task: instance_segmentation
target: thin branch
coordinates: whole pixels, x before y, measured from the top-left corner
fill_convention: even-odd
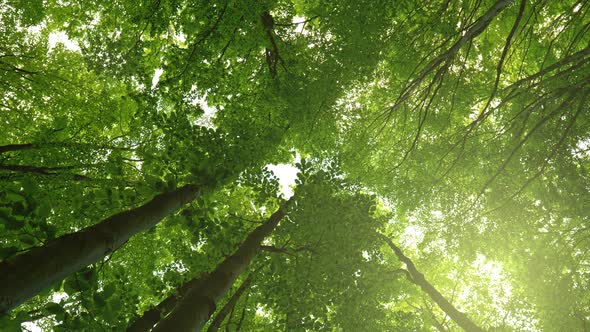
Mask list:
[[[290,26],[302,24],[306,24],[320,17],[320,15],[317,15],[303,21],[298,22],[286,23],[275,23],[276,26]]]
[[[240,298],[244,291],[249,288],[250,284],[252,280],[252,276],[251,273],[230,298],[227,303],[223,306],[214,318],[211,323],[206,332],[214,332],[218,330],[228,314],[233,310]]]
[[[493,88],[489,98],[485,106],[478,117],[485,117],[486,111],[490,105],[496,95],[500,79],[502,72],[503,65],[505,61],[508,51],[510,48],[512,40],[523,16],[526,4],[526,0],[521,0],[518,14],[506,40],[501,56],[496,69],[496,76]]]
[[[464,313],[455,308],[434,286],[427,281],[422,273],[418,271],[415,265],[408,257],[404,255],[400,248],[395,245],[388,237],[380,233],[376,234],[381,237],[397,256],[399,260],[405,264],[408,271],[411,275],[413,283],[420,287],[437,305],[462,328],[466,331],[471,332],[485,332],[482,328],[477,325]]]
[[[68,170],[76,168],[72,166],[56,167],[40,167],[21,165],[0,165],[0,171],[6,171],[22,173],[29,173],[41,175],[51,176],[55,176],[62,175],[70,176],[77,181],[90,180],[92,179],[84,175],[67,173],[60,173],[56,171]]]
[[[469,28],[448,50],[439,55],[428,63],[411,83],[404,88],[392,106],[388,110],[389,113],[394,113],[404,102],[410,98],[418,87],[430,73],[442,64],[448,61],[460,50],[463,45],[476,37],[484,31],[496,16],[512,3],[512,0],[498,0],[492,7],[471,26]]]

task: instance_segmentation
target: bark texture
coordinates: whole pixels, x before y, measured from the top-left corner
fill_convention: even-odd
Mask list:
[[[246,268],[259,251],[262,242],[276,227],[285,214],[286,207],[292,199],[279,209],[264,223],[251,232],[233,255],[229,256],[218,265],[215,270],[205,277],[201,286],[192,288],[177,304],[170,314],[166,317],[154,328],[153,332],[182,331],[200,331],[207,321],[216,310],[216,304],[225,294],[237,278]]]
[[[62,236],[49,242],[43,246],[34,248],[22,254],[0,263],[0,313],[6,312],[19,305],[48,287],[88,265],[98,262],[108,254],[119,248],[131,237],[154,226],[165,217],[201,194],[201,189],[193,185],[187,185],[171,192],[159,194],[142,206],[113,215],[97,224],[73,233]]]
[[[205,275],[200,275],[183,284],[176,293],[169,296],[157,305],[146,311],[125,330],[128,332],[148,332],[159,322],[162,317],[172,310],[180,298],[186,294],[188,290],[199,285],[203,280]]]
[[[404,255],[400,248],[395,245],[388,237],[381,235],[390,248],[392,249],[400,261],[406,264],[407,271],[408,271],[411,278],[407,278],[421,288],[452,320],[464,330],[470,332],[485,332],[485,330],[477,325],[464,313],[455,308],[435,287],[426,280],[423,274],[419,272],[413,263],[408,257]]]
[[[227,302],[217,314],[214,318],[207,330],[207,332],[213,332],[218,331],[222,323],[227,316],[237,303],[244,291],[249,288],[251,281],[251,274],[240,286]]]

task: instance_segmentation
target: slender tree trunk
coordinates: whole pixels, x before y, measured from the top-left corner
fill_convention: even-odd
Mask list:
[[[157,305],[143,313],[143,315],[136,320],[127,328],[126,332],[148,332],[159,322],[162,317],[172,310],[180,298],[186,294],[189,289],[196,287],[203,281],[205,274],[202,274],[183,284],[179,289],[177,293],[171,295]]]
[[[214,332],[218,331],[222,323],[231,310],[234,308],[244,291],[250,286],[252,276],[250,275],[240,286],[224,306],[218,313],[213,320],[210,326],[208,327],[207,332]]]
[[[241,330],[243,322],[244,322],[247,305],[249,297],[251,293],[252,292],[248,292],[246,297],[244,305],[242,308],[241,314],[239,319],[236,325],[236,329],[235,332],[239,332]]]
[[[229,316],[224,328],[225,332],[230,332],[230,327],[232,323],[232,319],[236,308],[235,305],[231,310],[229,314]],[[248,292],[244,305],[245,306],[247,305],[247,301],[250,294],[250,292]]]
[[[26,143],[28,144],[12,144],[8,145],[0,146],[0,154],[3,153],[13,151],[25,150],[30,149],[34,149],[35,147],[36,146],[30,143]]]
[[[102,149],[124,151],[131,151],[135,149],[131,148],[111,146],[103,146],[91,144],[83,143],[54,142],[52,143],[36,143],[12,144],[0,146],[0,154],[8,152],[26,150],[39,149],[57,147],[90,147],[96,149]]]
[[[177,304],[170,314],[166,317],[154,328],[153,332],[184,331],[199,331],[215,311],[217,302],[222,298],[237,278],[246,268],[259,251],[262,242],[276,227],[285,214],[286,207],[293,198],[293,196],[284,206],[280,208],[263,224],[250,233],[234,254],[223,260],[212,273],[204,279],[202,286],[192,288]]]
[[[46,167],[41,167],[25,165],[4,165],[0,164],[0,170],[3,170],[17,172],[24,172],[37,173],[46,175],[50,175],[57,174],[51,172],[71,170],[77,167],[72,166],[68,166]]]
[[[171,192],[163,193],[156,196],[150,201],[139,207],[113,215],[97,224],[73,233],[62,236],[49,242],[43,246],[34,248],[22,254],[0,263],[0,313],[6,312],[19,305],[55,283],[86,266],[99,261],[107,255],[120,247],[132,236],[153,227],[165,217],[201,194],[201,189],[193,185],[187,185]]]
[[[78,174],[66,173],[60,173],[61,171],[68,170],[75,168],[70,166],[58,167],[40,167],[24,165],[0,165],[0,171],[5,171],[35,174],[49,176],[54,176],[63,175],[70,176],[77,181],[90,180],[90,178],[83,175]]]
[[[426,280],[423,274],[418,271],[412,261],[406,256],[403,253],[388,237],[381,235],[385,241],[394,252],[400,261],[406,264],[407,269],[411,278],[410,280],[421,288],[451,319],[464,330],[470,332],[484,332],[485,330],[477,325],[464,313],[455,308],[435,287]]]

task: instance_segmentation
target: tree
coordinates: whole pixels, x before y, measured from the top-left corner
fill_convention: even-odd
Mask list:
[[[137,331],[135,332],[144,331],[150,331],[163,315],[171,311],[178,301],[179,296],[184,296],[188,290],[202,282],[203,280],[202,276],[198,276],[183,284],[177,292],[177,293],[169,296],[164,300],[152,308],[146,311],[128,327],[126,331]]]
[[[171,310],[166,320],[199,316],[179,309],[205,293],[220,309],[215,320],[207,304],[196,326],[229,330],[444,331],[467,329],[535,331],[586,330],[590,324],[588,261],[589,152],[590,128],[587,97],[590,90],[588,3],[581,1],[406,1],[344,0],[212,1],[158,0],[104,2],[10,0],[0,4],[0,294],[2,305],[1,330],[16,331],[36,326],[49,331],[120,330],[152,326]],[[298,168],[297,201],[278,227],[248,246],[248,260],[233,265],[231,277],[216,278],[218,264],[238,253],[237,246],[281,207],[279,179],[265,166],[291,164]],[[413,283],[399,269],[400,260],[405,263]],[[246,290],[239,286],[255,270]],[[388,234],[390,247],[377,234]]]
[[[0,294],[3,313],[19,305],[29,298],[58,281],[88,265],[95,263],[127,242],[131,236],[152,227],[169,214],[177,210],[200,195],[203,189],[192,185],[187,185],[169,193],[162,193],[140,207],[117,214],[106,219],[98,224],[74,233],[57,238],[41,247],[30,249],[25,253],[3,262],[0,270],[2,276]]]
[[[215,311],[216,305],[240,274],[244,271],[260,249],[261,243],[277,226],[285,214],[291,199],[282,206],[263,224],[259,226],[250,233],[239,247],[235,253],[225,259],[210,273],[205,275],[202,282],[188,290],[181,300],[165,318],[157,324],[153,331],[180,330],[200,330]]]
[[[247,290],[250,285],[252,275],[249,275],[242,283],[238,289],[233,293],[231,297],[228,301],[215,316],[212,321],[207,330],[209,332],[214,332],[218,330],[226,317],[235,307],[236,304],[239,300],[244,291]]]
[[[418,286],[431,297],[434,302],[459,326],[466,331],[485,331],[478,326],[464,313],[458,310],[431,284],[426,280],[423,274],[419,272],[413,263],[408,257],[404,255],[400,248],[395,245],[389,238],[383,235],[383,239],[394,252],[400,261],[404,263],[407,269],[401,269],[406,275],[409,280]]]

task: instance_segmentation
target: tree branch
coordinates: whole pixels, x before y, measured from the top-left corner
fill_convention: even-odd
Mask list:
[[[405,264],[408,271],[412,278],[412,282],[418,286],[450,317],[462,328],[466,331],[471,332],[484,332],[486,331],[477,325],[464,313],[455,308],[435,287],[426,280],[423,274],[419,272],[413,262],[408,257],[404,255],[400,248],[395,245],[388,237],[380,233],[377,233],[387,244],[397,256],[399,260]]]

